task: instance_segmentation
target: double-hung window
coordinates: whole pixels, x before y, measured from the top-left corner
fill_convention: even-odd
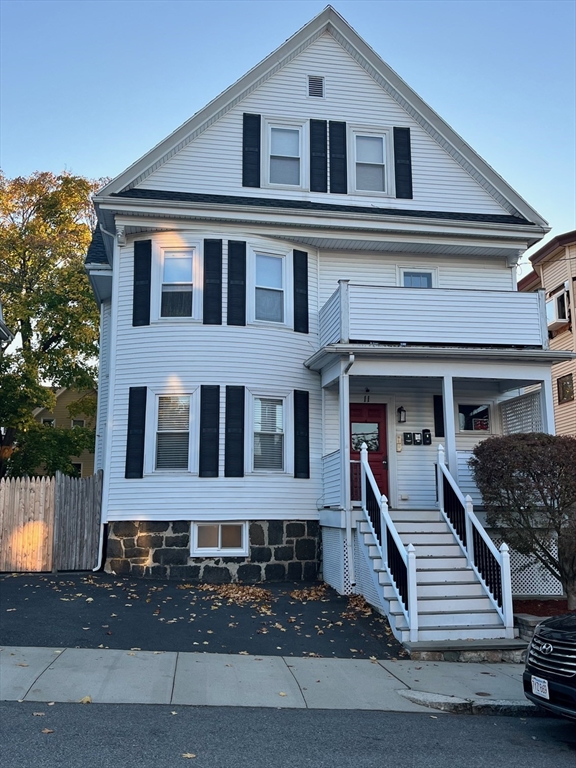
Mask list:
[[[188,470],[189,464],[190,424],[191,400],[190,395],[164,395],[158,397],[158,408],[155,465],[156,470]]]
[[[351,145],[349,149],[350,164],[349,174],[354,192],[371,194],[392,195],[393,175],[391,171],[392,142],[391,133],[388,129],[367,129],[351,127],[350,134]]]
[[[283,398],[262,397],[256,396],[253,403],[254,422],[253,467],[255,471],[264,470],[281,472],[285,470],[285,403]]]
[[[255,258],[255,319],[281,323],[285,322],[284,257],[256,253]]]
[[[164,318],[169,317],[192,317],[193,311],[193,283],[194,249],[188,250],[167,250],[163,251],[161,301],[160,316]]]
[[[307,129],[305,121],[278,120],[265,120],[264,145],[262,168],[263,179],[264,185],[278,186],[296,189],[306,188],[308,181],[307,163],[303,161],[307,156]]]

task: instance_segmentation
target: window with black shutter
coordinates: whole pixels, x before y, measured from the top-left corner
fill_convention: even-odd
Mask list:
[[[127,437],[125,471],[125,478],[143,478],[144,458],[145,432],[147,391],[146,387],[131,387],[129,391]]]
[[[244,477],[244,431],[245,409],[245,388],[241,386],[226,386],[225,436],[225,477]]]
[[[207,240],[204,241],[204,284],[203,307],[203,324],[222,325],[222,240]]]
[[[202,385],[200,392],[200,418],[199,477],[218,477],[219,471],[219,429],[220,387],[216,385]]]
[[[151,264],[152,240],[134,241],[134,261],[133,284],[133,313],[132,326],[146,326],[150,324],[150,301],[151,279]]]
[[[239,241],[228,241],[228,283],[227,320],[228,325],[242,326],[246,325],[246,243]]]
[[[300,390],[294,390],[294,474],[295,478],[310,478],[310,473],[309,424],[309,395],[308,391]]]
[[[247,187],[260,187],[261,149],[261,116],[257,114],[249,114],[245,113],[243,116],[243,136],[242,159],[242,186]]]

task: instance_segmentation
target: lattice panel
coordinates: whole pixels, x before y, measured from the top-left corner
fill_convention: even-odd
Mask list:
[[[516,597],[523,596],[561,596],[563,593],[562,584],[530,556],[521,554],[510,548],[512,595]],[[497,536],[490,536],[499,548],[503,539]],[[553,555],[557,555],[557,546],[554,542]]]
[[[322,527],[323,565],[323,579],[340,594],[351,594],[351,588],[349,574],[349,563],[348,550],[345,538],[345,531],[336,528]]]
[[[503,434],[525,433],[532,432],[542,432],[542,421],[540,396],[539,392],[534,392],[509,400],[505,401],[500,404],[501,417]]]

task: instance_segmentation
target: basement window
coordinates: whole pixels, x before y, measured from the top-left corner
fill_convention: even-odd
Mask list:
[[[248,532],[248,525],[246,521],[238,522],[212,522],[192,523],[190,553],[192,557],[217,555],[240,556],[247,556],[249,551]]]

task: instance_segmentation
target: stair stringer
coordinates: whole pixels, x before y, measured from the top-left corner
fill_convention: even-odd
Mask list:
[[[370,605],[387,618],[394,637],[401,643],[403,639],[402,630],[407,626],[404,616],[398,616],[390,612],[390,602],[384,595],[385,586],[391,586],[387,572],[375,567],[374,559],[369,556],[369,547],[377,545],[373,534],[361,533],[358,527],[353,535],[355,575],[356,583],[354,589],[357,594],[361,594]],[[367,544],[364,539],[371,537],[371,543]],[[381,583],[384,579],[385,583]]]

